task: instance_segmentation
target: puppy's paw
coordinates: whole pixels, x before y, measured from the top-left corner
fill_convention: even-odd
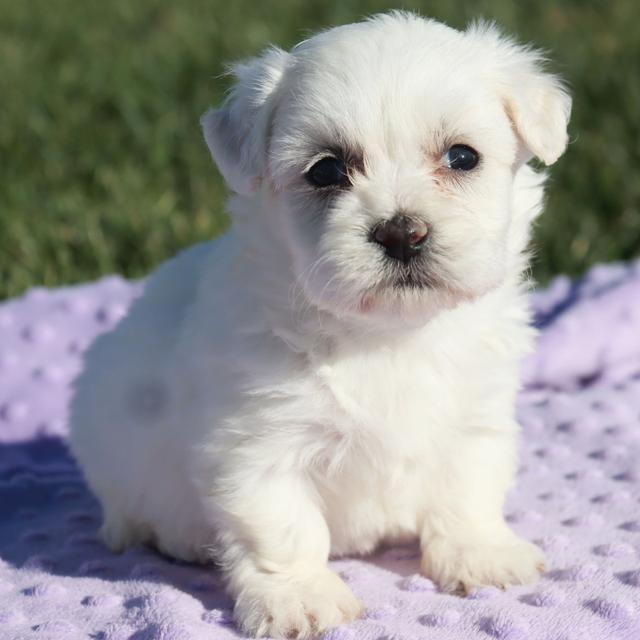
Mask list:
[[[354,620],[361,614],[362,606],[350,590],[336,574],[327,570],[307,576],[287,576],[280,574],[261,574],[251,579],[238,595],[234,609],[234,616],[237,624],[243,632],[250,636],[295,639],[301,640],[312,637],[331,627]]]
[[[501,541],[476,541],[468,540],[463,543],[441,537],[436,537],[429,541],[423,550],[421,572],[438,584],[443,591],[468,595],[474,588],[485,585],[495,586],[503,589],[511,585],[530,583],[536,581],[545,568],[545,556],[539,548],[514,534]]]

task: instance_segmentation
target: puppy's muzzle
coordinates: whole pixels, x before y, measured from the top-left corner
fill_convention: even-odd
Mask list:
[[[373,228],[371,236],[372,241],[384,247],[386,255],[390,258],[400,261],[406,265],[421,252],[426,242],[429,232],[429,227],[425,222],[402,214],[398,214],[389,220],[379,223]]]

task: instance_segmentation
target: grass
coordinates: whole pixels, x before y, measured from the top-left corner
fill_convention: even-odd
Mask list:
[[[317,28],[351,21],[366,14],[394,7],[415,9],[460,27],[479,15],[498,21],[507,31],[552,51],[553,67],[568,79],[575,98],[569,151],[553,170],[546,214],[538,226],[536,276],[543,281],[559,272],[578,274],[593,262],[628,259],[638,254],[640,237],[640,12],[636,0],[567,0],[552,3],[502,0],[400,2],[393,5],[375,0],[329,1],[264,0],[260,2],[208,0],[113,0],[103,3],[75,0],[17,2],[0,0],[0,298],[13,296],[34,285],[54,286],[93,279],[104,273],[117,272],[137,278],[182,247],[220,232],[228,222],[223,212],[224,188],[209,158],[199,130],[199,114],[219,101],[227,85],[220,77],[224,62],[254,54],[271,41],[287,48]]]

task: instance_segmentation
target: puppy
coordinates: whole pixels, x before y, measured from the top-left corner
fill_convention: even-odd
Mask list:
[[[480,585],[504,586],[534,581],[545,564],[541,551],[512,532],[503,518],[503,500],[515,473],[517,425],[514,416],[519,360],[533,343],[526,297],[527,246],[531,222],[540,211],[544,177],[525,164],[533,156],[551,165],[566,148],[570,99],[559,80],[541,69],[541,55],[502,36],[494,27],[478,23],[461,32],[409,13],[396,12],[323,32],[285,52],[275,47],[233,69],[237,82],[222,107],[206,112],[201,123],[214,160],[233,193],[228,205],[234,224],[222,238],[194,247],[158,268],[120,326],[90,347],[72,406],[72,447],[104,509],[103,540],[113,550],[148,541],[176,559],[217,563],[223,572],[239,627],[248,635],[303,638],[359,616],[361,604],[327,564],[328,557],[370,553],[382,542],[419,538],[422,552],[421,571],[447,592],[466,591]]]

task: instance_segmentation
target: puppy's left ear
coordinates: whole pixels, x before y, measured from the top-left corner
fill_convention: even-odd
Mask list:
[[[534,49],[522,46],[501,35],[493,25],[475,24],[470,29],[475,35],[488,39],[492,47],[498,72],[499,89],[508,115],[523,146],[520,159],[525,161],[534,156],[542,160],[547,166],[553,164],[564,152],[568,143],[567,128],[571,111],[572,99],[559,77],[544,71],[544,56]]]
[[[216,109],[210,109],[200,118],[204,136],[212,156],[229,187],[238,194],[248,195],[258,187],[265,168],[266,139],[276,90],[280,82],[290,54],[274,47],[267,50],[262,55],[247,62],[234,65],[231,70],[237,81],[222,106]]]
[[[514,69],[510,88],[505,97],[506,108],[518,135],[530,153],[541,160],[547,165],[553,164],[564,152],[568,143],[568,135],[567,128],[570,116],[572,100],[570,96],[556,77],[525,64],[524,68]]]

